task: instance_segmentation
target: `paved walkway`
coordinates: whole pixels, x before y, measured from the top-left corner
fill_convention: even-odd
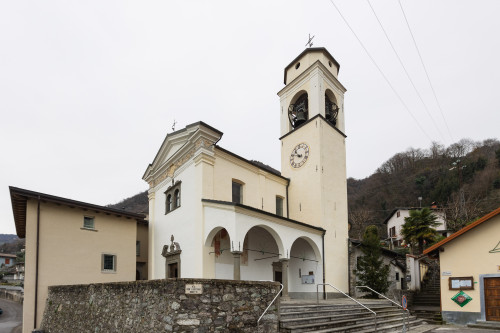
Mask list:
[[[418,327],[412,328],[406,332],[409,333],[422,333],[426,332],[431,333],[490,333],[497,332],[496,330],[484,329],[470,328],[462,326],[450,325],[434,325],[428,324],[430,325],[422,325]]]
[[[0,299],[0,307],[3,311],[3,313],[0,317],[0,332],[5,333],[16,333],[21,332],[22,322],[22,304],[8,300],[4,299]]]

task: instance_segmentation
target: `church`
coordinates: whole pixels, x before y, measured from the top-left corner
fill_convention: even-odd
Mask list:
[[[338,80],[339,64],[325,48],[310,48],[306,49],[284,68],[284,86],[278,93],[280,105],[276,112],[280,113],[281,172],[262,163],[239,156],[219,146],[223,132],[209,124],[197,122],[167,135],[152,162],[145,171],[143,178],[149,185],[149,239],[148,278],[155,279],[180,277],[189,278],[280,281],[284,286],[282,298],[316,298],[316,284],[328,283],[343,291],[348,291],[348,241],[344,96],[346,90]],[[336,293],[334,289],[328,288],[327,293]]]

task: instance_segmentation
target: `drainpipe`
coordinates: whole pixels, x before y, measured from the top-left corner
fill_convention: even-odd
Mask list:
[[[324,246],[324,242],[325,232],[327,231],[323,231],[322,236],[322,256],[323,274],[323,299],[326,299],[326,287],[325,282],[326,284],[325,277],[325,257],[324,252],[325,254]]]
[[[289,207],[288,192],[289,184],[290,180],[288,180],[286,187],[286,206],[287,214],[287,218],[289,218]]]
[[[40,231],[39,233],[40,221],[40,196],[38,196],[37,215],[37,226],[36,247],[36,257],[35,278],[35,290],[34,311],[34,328],[38,327],[37,326],[37,311],[38,289],[38,283],[39,261],[39,237]]]

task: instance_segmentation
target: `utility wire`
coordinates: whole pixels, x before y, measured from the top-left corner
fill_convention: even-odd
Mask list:
[[[420,93],[417,89],[407,70],[400,57],[389,37],[387,33],[375,11],[370,1],[371,0],[367,0],[368,3],[383,32],[392,49],[404,71],[407,77],[415,91],[417,95],[424,107],[428,115],[431,119],[435,127],[443,140],[446,142],[446,140],[440,130],[430,112]]]
[[[398,98],[403,106],[413,119],[423,133],[431,142],[433,141],[427,133],[420,124],[417,119],[410,110],[409,108],[395,89],[388,79],[369,52],[348,22],[339,9],[332,0],[329,0],[346,24],[351,31],[366,53],[375,66],[378,70],[394,93]]]
[[[453,143],[454,139],[447,122],[444,116],[443,110],[442,109],[431,81],[425,65],[415,39],[411,29],[409,23],[402,5],[401,0],[398,0],[399,4],[406,23],[416,49],[421,62],[423,68],[432,91],[437,105],[440,111],[442,117],[447,129],[449,135],[452,140]]]

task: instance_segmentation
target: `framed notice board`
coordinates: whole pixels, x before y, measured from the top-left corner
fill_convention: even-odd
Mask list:
[[[450,277],[449,280],[449,289],[452,290],[473,290],[474,288],[474,281],[472,276],[468,277]]]

